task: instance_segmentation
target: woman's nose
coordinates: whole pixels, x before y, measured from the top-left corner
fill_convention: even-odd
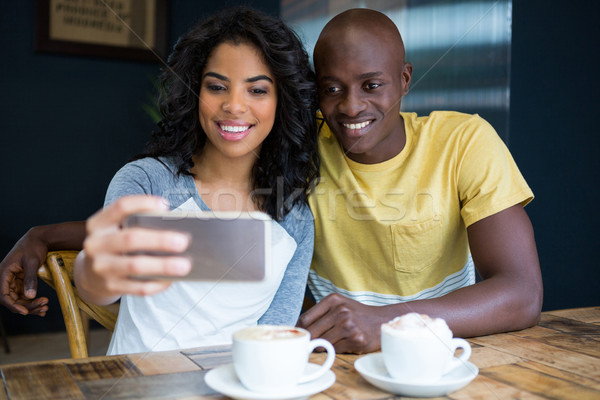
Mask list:
[[[241,114],[247,112],[247,107],[244,94],[241,90],[232,90],[229,95],[225,100],[223,104],[223,110],[228,112],[232,114]]]

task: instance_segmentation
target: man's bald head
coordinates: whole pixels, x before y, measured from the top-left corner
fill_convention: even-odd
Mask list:
[[[324,27],[315,46],[313,56],[316,66],[321,57],[326,57],[333,47],[343,47],[351,52],[360,51],[365,46],[379,45],[382,50],[395,55],[400,66],[405,63],[405,51],[402,38],[394,22],[384,14],[375,10],[360,8],[345,11],[332,18]]]

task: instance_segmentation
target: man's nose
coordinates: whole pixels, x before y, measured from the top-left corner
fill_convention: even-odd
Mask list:
[[[243,90],[231,90],[228,96],[223,103],[223,110],[228,112],[232,114],[242,114],[246,112],[247,108],[245,96]]]
[[[350,116],[356,116],[367,108],[366,103],[359,93],[353,90],[348,90],[345,94],[342,100],[339,104],[339,111],[344,114]]]

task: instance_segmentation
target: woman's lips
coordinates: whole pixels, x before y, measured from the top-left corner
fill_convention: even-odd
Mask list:
[[[229,141],[238,141],[244,139],[251,132],[253,125],[249,124],[238,124],[216,123],[217,127],[220,134],[223,139]]]

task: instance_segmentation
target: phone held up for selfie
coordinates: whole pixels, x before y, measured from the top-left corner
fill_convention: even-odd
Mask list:
[[[270,260],[272,220],[269,215],[261,212],[251,212],[247,213],[202,211],[204,212],[161,212],[132,214],[123,222],[123,227],[135,227],[183,232],[191,237],[189,248],[179,255],[188,256],[194,263],[189,275],[183,277],[161,276],[135,276],[140,279],[158,279],[202,281],[261,281],[269,275],[271,264]],[[152,255],[169,255],[164,253],[140,252]]]

